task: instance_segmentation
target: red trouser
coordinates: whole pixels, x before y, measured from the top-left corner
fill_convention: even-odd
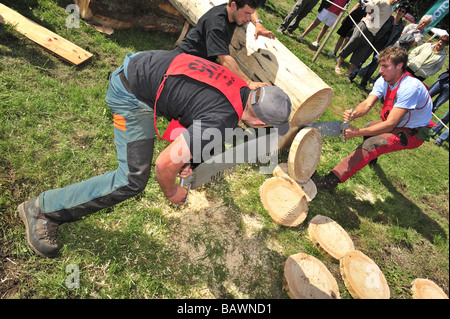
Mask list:
[[[395,128],[392,132],[370,137],[365,140],[354,152],[340,162],[332,171],[339,179],[341,183],[344,182],[364,167],[371,161],[383,154],[408,149],[413,149],[422,145],[424,141],[417,138],[416,132],[408,128]],[[369,125],[370,126],[378,122],[371,122]],[[404,138],[400,138],[402,134]]]

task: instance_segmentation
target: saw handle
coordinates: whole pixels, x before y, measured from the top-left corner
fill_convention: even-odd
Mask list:
[[[179,206],[182,206],[186,204],[188,200],[189,195],[191,187],[191,182],[193,178],[193,175],[190,176],[186,178],[180,178],[180,186],[184,188],[187,183],[187,194],[184,202]]]
[[[348,140],[344,137],[344,133],[347,128],[348,130],[349,125],[349,122],[344,122],[342,123],[341,134],[341,139],[343,143],[344,141],[344,143]],[[353,112],[353,109],[350,109],[351,112]]]

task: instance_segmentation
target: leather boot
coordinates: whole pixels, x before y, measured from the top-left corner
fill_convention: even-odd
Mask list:
[[[59,246],[57,240],[57,231],[59,224],[47,218],[40,210],[38,197],[22,203],[18,207],[18,214],[25,225],[27,242],[31,249],[37,254],[42,257],[52,258],[56,256],[59,250]]]
[[[334,190],[340,182],[339,178],[333,173],[331,171],[329,174],[322,178],[312,178],[312,179],[315,184],[317,189],[319,189]]]

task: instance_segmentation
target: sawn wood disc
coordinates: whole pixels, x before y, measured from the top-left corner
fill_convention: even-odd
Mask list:
[[[293,299],[340,299],[339,289],[336,280],[323,263],[314,257],[303,253],[298,253],[289,257],[285,263],[284,270],[284,286],[289,296]]]
[[[264,207],[275,222],[284,226],[293,227],[297,226],[304,221],[307,216],[308,209],[306,195],[299,185],[292,180],[280,177],[273,177],[266,180],[260,188],[260,197]]]
[[[386,280],[383,274],[377,265],[367,256],[358,250],[354,250],[346,254],[340,261],[340,269],[345,285],[354,299],[390,299],[390,290]]]
[[[412,298],[415,299],[450,299],[441,288],[431,280],[418,278],[412,282]]]
[[[317,248],[326,254],[336,259],[340,259],[349,252],[355,250],[355,248],[352,240],[348,234],[340,225],[330,218],[322,215],[317,215],[309,222],[308,231],[310,238]]]

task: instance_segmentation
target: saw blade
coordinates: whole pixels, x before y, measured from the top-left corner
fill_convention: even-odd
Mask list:
[[[238,165],[249,164],[267,164],[268,166],[261,167],[263,173],[269,174],[274,169],[277,164],[278,158],[279,145],[278,141],[279,137],[277,133],[266,134],[258,137],[250,135],[248,140],[231,147],[223,152],[198,165],[193,171],[193,179],[191,183],[191,188],[195,189],[205,184],[207,184],[221,177],[228,172],[233,172]]]
[[[319,130],[322,136],[326,136],[333,137],[340,136],[342,132],[342,123],[344,122],[338,121],[330,121],[326,122],[321,122],[309,124],[308,124],[303,127],[311,127],[315,128]]]

